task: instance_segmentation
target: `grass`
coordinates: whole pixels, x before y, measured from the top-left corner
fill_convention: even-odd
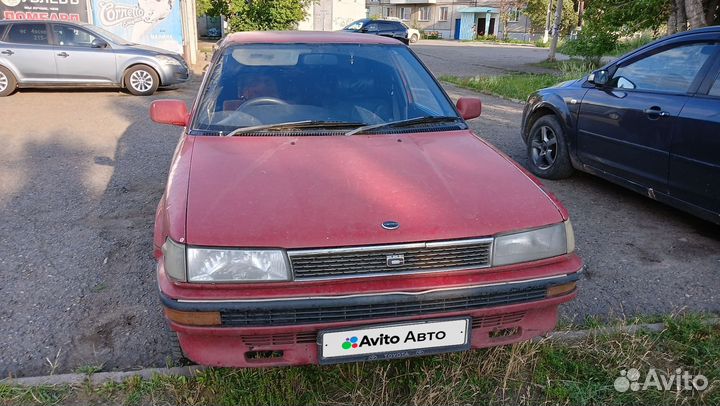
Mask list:
[[[441,76],[440,80],[454,84],[461,87],[514,100],[525,101],[530,94],[538,89],[548,87],[567,80],[578,79],[598,67],[580,59],[572,59],[567,61],[557,61],[551,62],[545,61],[535,64],[536,66],[557,71],[549,74],[515,73],[509,75],[464,77],[450,76]]]
[[[548,74],[531,74],[518,73],[509,75],[493,76],[460,77],[452,76],[440,76],[440,80],[454,84],[458,86],[476,91],[514,100],[525,101],[532,92],[538,89],[551,86],[568,79],[556,75]]]
[[[122,382],[93,386],[88,383],[76,386],[25,388],[0,383],[0,405],[102,404],[151,405],[175,404],[192,405],[320,404],[417,405],[445,404],[531,405],[548,404],[583,404],[720,405],[720,326],[708,324],[701,315],[664,318],[667,329],[660,333],[619,334],[589,337],[579,342],[535,341],[477,351],[397,361],[288,368],[236,370],[232,369],[208,369],[190,377],[154,377],[146,381],[135,377]],[[653,388],[622,393],[615,390],[613,384],[622,369],[635,368],[641,371],[643,381],[651,367],[671,374],[678,368],[707,377],[710,384],[704,391],[661,391]],[[598,321],[588,320],[588,324],[595,325]]]
[[[618,42],[614,50],[610,54],[610,56],[618,57],[647,44],[655,40],[650,36],[645,35],[621,41]]]

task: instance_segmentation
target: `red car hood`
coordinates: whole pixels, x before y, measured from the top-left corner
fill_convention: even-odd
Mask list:
[[[195,137],[192,155],[187,212],[187,242],[194,245],[250,247],[281,247],[286,248],[347,246],[451,239],[486,236],[498,233],[541,226],[562,221],[560,210],[537,185],[506,158],[467,131],[455,132],[338,137]],[[381,223],[389,220],[400,222],[400,228],[390,231],[382,228]]]

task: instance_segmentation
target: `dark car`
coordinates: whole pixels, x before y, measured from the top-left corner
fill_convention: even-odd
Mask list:
[[[343,28],[343,31],[364,33],[378,35],[397,39],[406,44],[409,44],[410,40],[408,29],[401,21],[389,20],[367,19],[360,19],[350,24]]]
[[[522,136],[527,146],[529,170],[540,177],[558,179],[570,176],[575,169],[591,173],[720,225],[720,63],[720,27],[716,26],[681,33],[656,41],[626,55],[579,80],[564,83],[532,93],[523,113]]]

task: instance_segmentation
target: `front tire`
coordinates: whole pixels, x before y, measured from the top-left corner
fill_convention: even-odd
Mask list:
[[[13,74],[7,68],[0,66],[0,97],[4,97],[10,95],[15,91],[17,86],[17,82]]]
[[[137,65],[127,70],[124,77],[124,84],[126,89],[132,94],[138,96],[148,96],[153,94],[158,88],[160,84],[159,76],[157,74],[152,68],[144,65]]]
[[[539,118],[533,125],[530,130],[527,142],[528,169],[534,174],[540,177],[548,179],[561,179],[566,178],[572,175],[574,171],[570,158],[568,148],[567,139],[563,128],[555,116],[551,115],[546,115]]]

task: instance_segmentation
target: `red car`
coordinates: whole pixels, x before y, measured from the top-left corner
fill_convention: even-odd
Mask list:
[[[224,40],[214,56],[191,111],[178,100],[155,101],[150,109],[153,121],[186,127],[173,159],[167,187],[157,209],[154,244],[161,302],[186,356],[201,365],[247,367],[333,363],[407,357],[500,345],[526,340],[554,329],[559,305],[573,299],[582,262],[574,252],[574,238],[566,209],[529,174],[471,131],[464,120],[478,117],[482,106],[477,99],[461,98],[455,107],[435,79],[407,46],[383,37],[335,33],[266,32],[233,34]]]

